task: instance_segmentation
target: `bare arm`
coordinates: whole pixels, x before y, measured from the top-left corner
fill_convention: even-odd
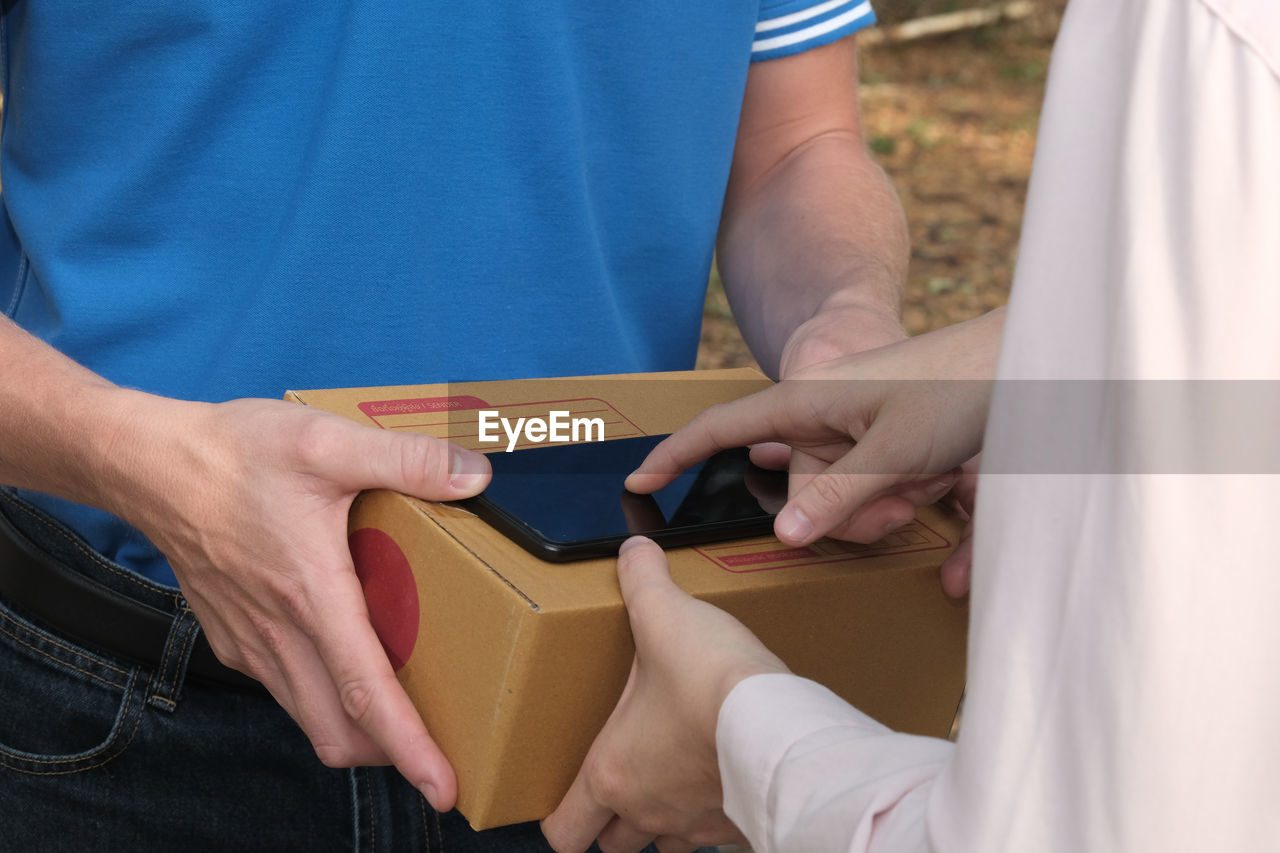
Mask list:
[[[239,400],[214,405],[174,400],[116,387],[0,317],[0,483],[47,492],[110,511],[141,529],[166,555],[218,658],[260,680],[308,734],[321,760],[332,766],[393,763],[441,810],[453,806],[456,778],[397,681],[373,629],[345,541],[350,502],[361,489],[390,488],[430,499],[454,499],[479,492],[489,477],[484,458],[428,437],[387,433],[279,400]]]
[[[810,364],[889,343],[904,337],[898,315],[908,259],[907,227],[898,199],[886,176],[870,158],[863,142],[856,93],[856,49],[851,37],[799,54],[751,66],[718,243],[718,263],[738,324],[761,365],[774,376],[787,375]]]
[[[106,502],[104,483],[112,477],[106,467],[115,454],[120,429],[120,406],[130,394],[85,369],[22,330],[6,317],[0,319],[0,483],[43,490],[83,503],[103,506]]]

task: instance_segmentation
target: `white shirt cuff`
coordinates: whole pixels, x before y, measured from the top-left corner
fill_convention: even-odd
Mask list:
[[[877,819],[904,805],[891,822],[894,835],[901,840],[915,835],[924,840],[924,808],[929,786],[951,756],[953,745],[943,740],[896,733],[868,717],[819,684],[793,675],[771,674],[749,677],[735,686],[719,710],[717,744],[726,815],[745,833],[757,853],[769,853],[776,849],[866,849],[886,822]]]

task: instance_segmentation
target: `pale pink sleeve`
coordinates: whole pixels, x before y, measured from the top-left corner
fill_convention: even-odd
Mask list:
[[[717,739],[726,814],[744,831],[756,853],[792,851],[928,850],[923,813],[931,784],[952,753],[952,744],[942,740],[896,733],[872,720],[817,683],[791,675],[760,675],[742,681],[730,694],[720,710]]]

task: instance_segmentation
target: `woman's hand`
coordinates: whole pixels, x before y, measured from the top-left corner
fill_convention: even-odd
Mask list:
[[[633,853],[656,841],[663,853],[688,851],[704,845],[744,842],[738,829],[724,816],[716,744],[716,728],[720,705],[738,682],[754,674],[787,672],[786,666],[737,620],[717,608],[688,596],[672,582],[663,551],[649,539],[634,536],[622,545],[617,570],[636,645],[636,657],[621,700],[594,743],[573,785],[555,812],[543,821],[543,832],[558,853],[584,850],[597,838],[603,853]]]
[[[960,466],[980,451],[1003,319],[1002,308],[975,320],[852,356],[819,363],[758,394],[708,409],[659,445],[627,481],[627,488],[640,494],[656,491],[689,467],[724,448],[779,441],[826,465],[820,470],[792,471],[787,504],[776,518],[775,531],[780,541],[798,547],[826,535],[853,541],[872,542],[914,517],[916,506],[936,501],[956,483]],[[774,448],[761,448],[756,455],[774,453]]]

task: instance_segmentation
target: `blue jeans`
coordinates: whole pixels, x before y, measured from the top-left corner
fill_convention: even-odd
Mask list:
[[[303,732],[269,695],[223,688],[187,677],[177,647],[158,652],[159,666],[152,669],[83,647],[21,613],[18,607],[0,598],[0,848],[30,853],[108,849],[138,851],[542,851],[549,850],[535,822],[475,833],[458,812],[437,814],[394,768],[330,769],[320,763]],[[0,514],[49,553],[118,591],[189,620],[175,589],[159,586],[88,551],[74,535],[0,488]]]

